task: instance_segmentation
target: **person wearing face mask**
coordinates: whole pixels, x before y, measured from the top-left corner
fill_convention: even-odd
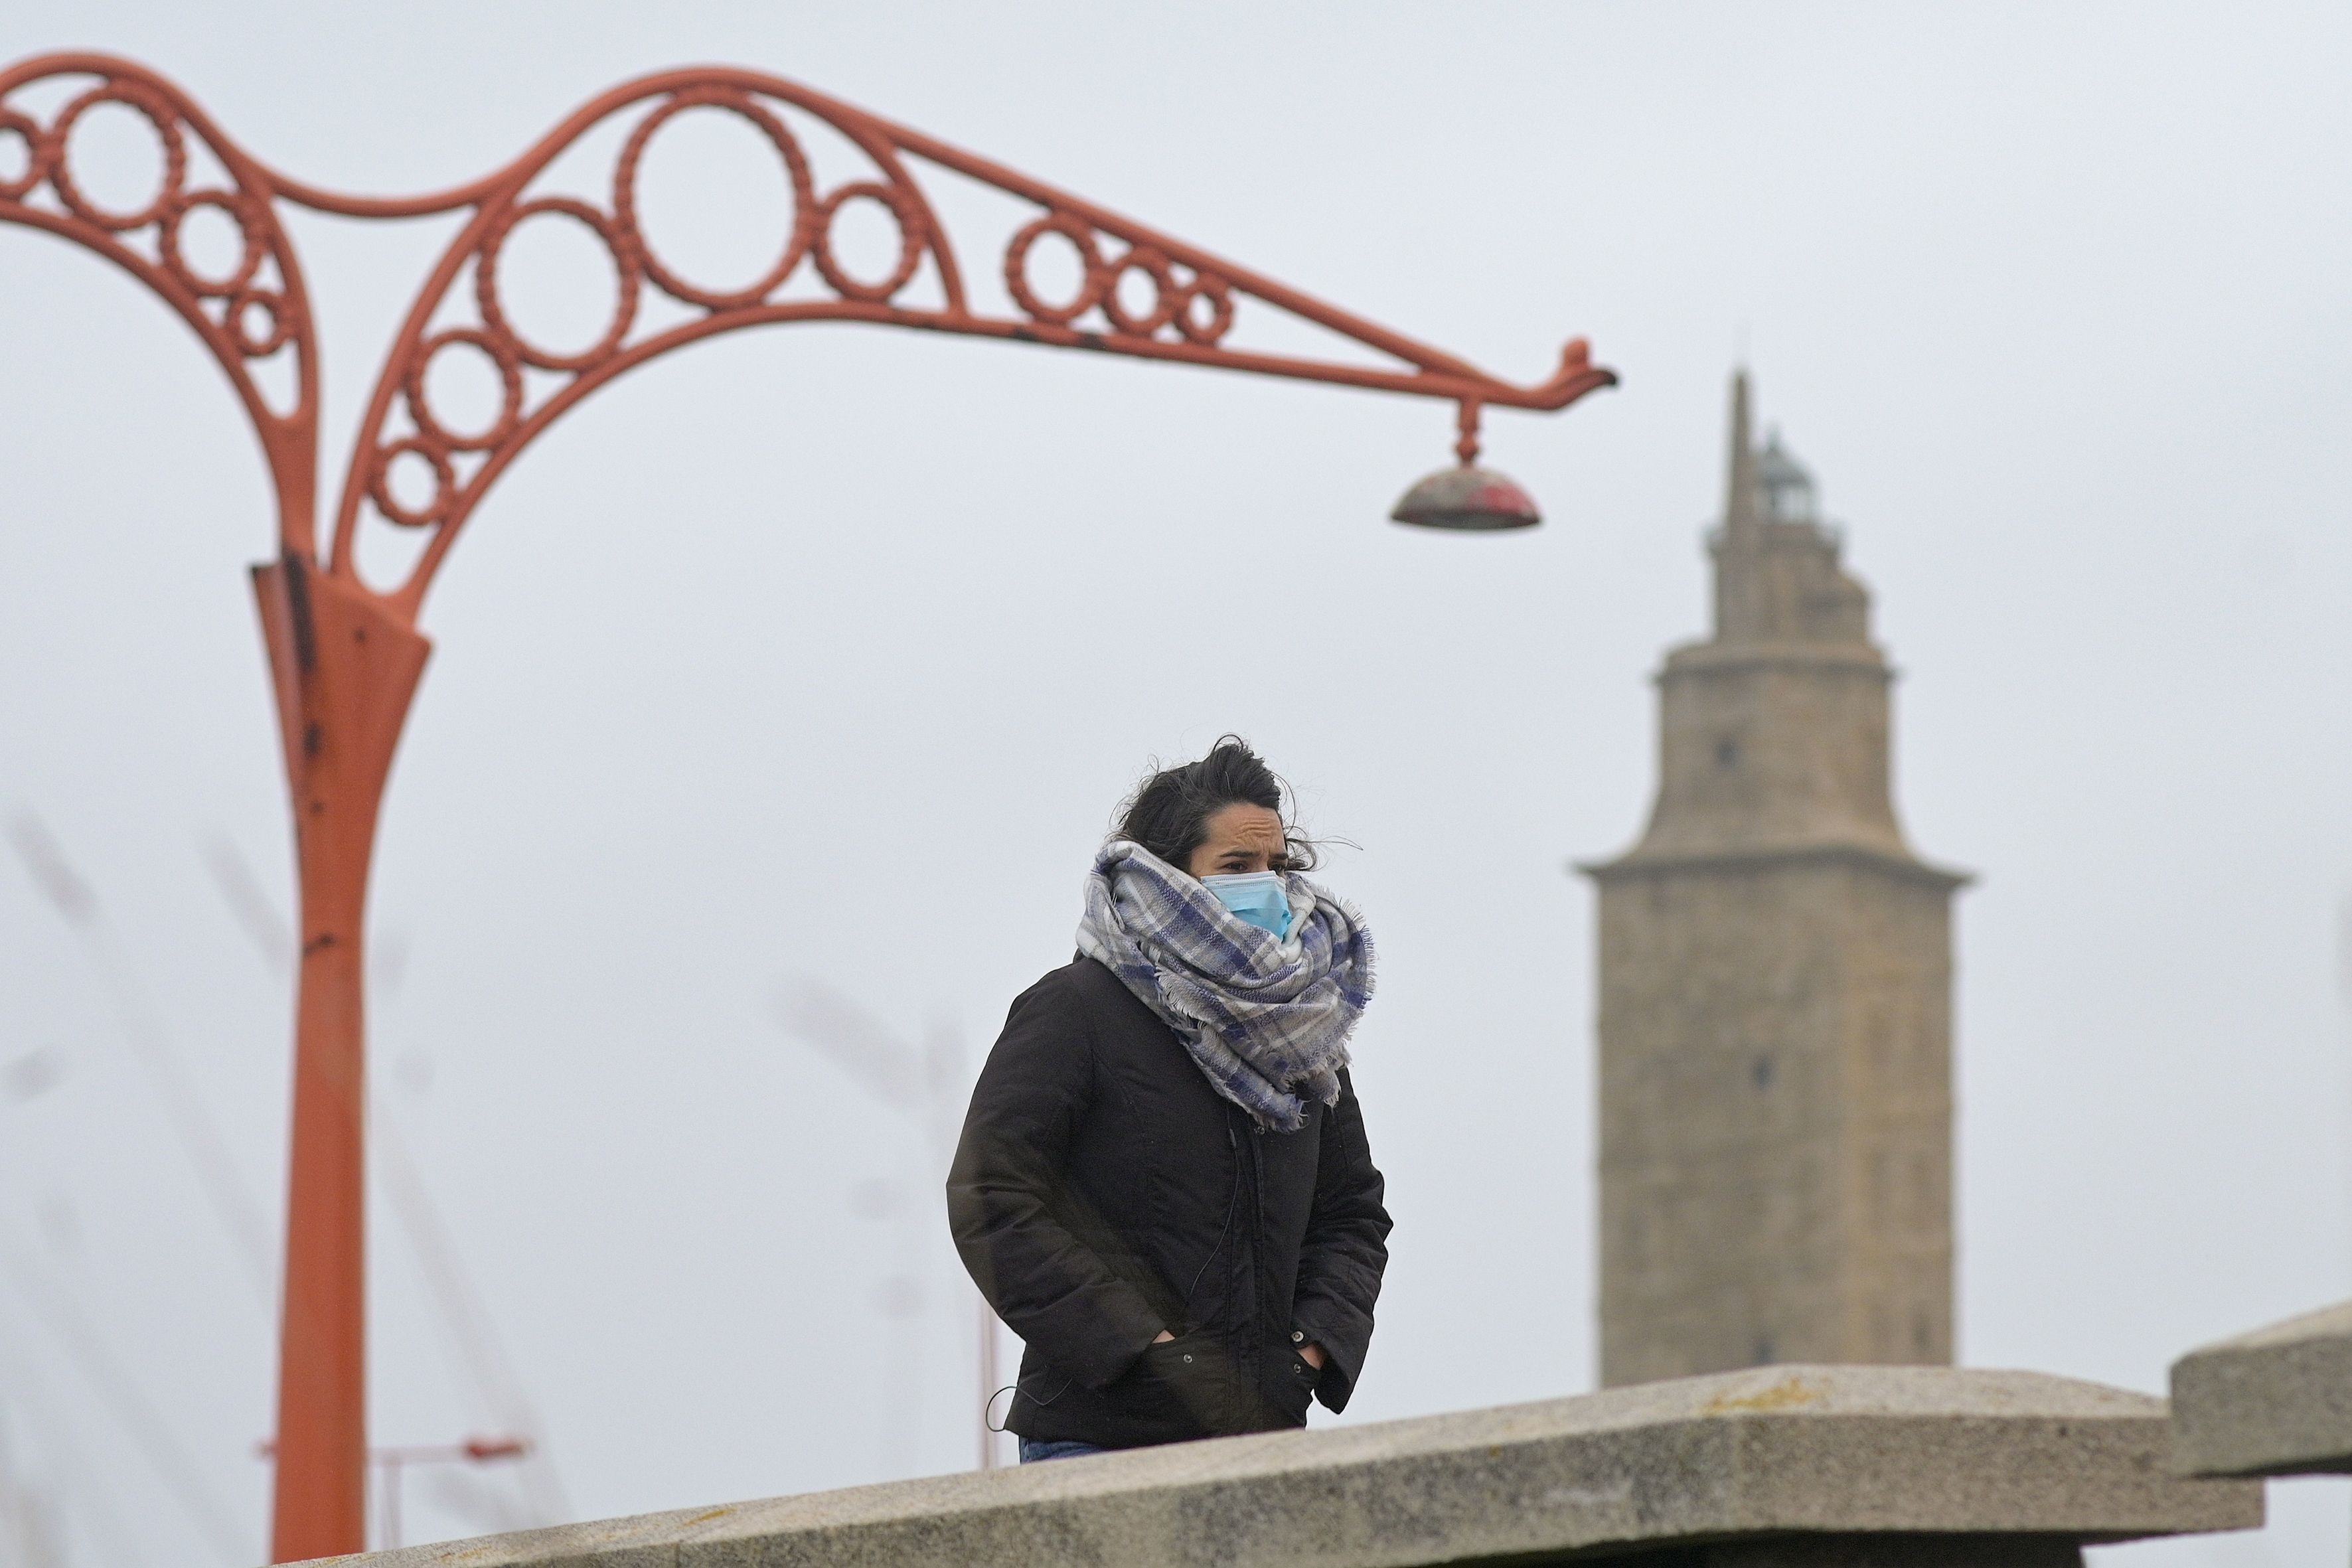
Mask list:
[[[1355,1388],[1370,1344],[1391,1224],[1349,1071],[1348,1043],[1372,994],[1372,942],[1357,910],[1302,874],[1315,865],[1312,847],[1285,818],[1283,784],[1244,742],[1227,735],[1199,761],[1152,773],[1130,797],[1087,876],[1075,962],[1050,973],[1016,1000],[976,1085],[947,1186],[950,1224],[961,1258],[991,1306],[1026,1344],[1004,1426],[1020,1436],[1024,1461],[1305,1425],[1311,1399],[1340,1411]]]

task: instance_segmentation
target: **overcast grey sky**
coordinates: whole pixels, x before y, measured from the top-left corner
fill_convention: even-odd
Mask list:
[[[1410,400],[960,340],[833,326],[734,335],[656,363],[582,406],[501,481],[425,610],[436,650],[396,766],[377,860],[373,1083],[522,1392],[485,1392],[393,1209],[372,1219],[374,1439],[440,1443],[536,1408],[570,1509],[589,1517],[851,1484],[970,1463],[969,1319],[922,1128],[778,1026],[779,986],[827,984],[908,1038],[951,1027],[975,1067],[1012,995],[1068,955],[1086,858],[1138,771],[1239,729],[1290,776],[1383,947],[1358,1076],[1399,1225],[1380,1332],[1351,1421],[1574,1393],[1593,1382],[1591,893],[1563,867],[1630,842],[1653,787],[1653,668],[1704,622],[1702,532],[1717,503],[1726,376],[1744,353],[1766,418],[1814,469],[1898,664],[1898,797],[1919,850],[1980,873],[1958,918],[1962,1358],[2154,1389],[2187,1347],[2352,1293],[2352,13],[2343,5],[480,5],[178,6],[88,0],[8,10],[0,57],[98,46],[173,73],[256,155],[306,180],[383,194],[449,185],[505,160],[604,85],[689,60],[769,68],[946,137],[1525,381],[1580,332],[1625,383],[1559,416],[1492,416],[1487,452],[1541,500],[1548,526],[1522,536],[1424,537],[1381,521],[1402,485],[1446,458],[1451,411]],[[152,1058],[182,1063],[275,1252],[290,1016],[284,981],[224,893],[242,866],[281,911],[290,884],[282,785],[244,566],[273,548],[261,465],[218,374],[163,308],[88,254],[15,228],[0,247],[0,817],[43,824],[100,900],[78,931],[0,850],[0,1426],[5,1462],[59,1502],[76,1563],[179,1563],[261,1555],[275,1299],[184,1147]],[[451,228],[297,217],[326,344],[331,473],[407,293]],[[2352,1495],[2315,1480],[2276,1488],[2263,1535],[2103,1552],[2107,1564],[2341,1563]],[[740,271],[758,170],[720,138],[660,198],[684,251]],[[521,1488],[414,1479],[409,1536],[470,1533]],[[550,336],[593,305],[551,283]]]

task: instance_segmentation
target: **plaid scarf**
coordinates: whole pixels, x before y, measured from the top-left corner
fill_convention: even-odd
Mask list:
[[[1131,841],[1114,840],[1101,850],[1087,879],[1084,913],[1077,933],[1078,951],[1108,968],[1175,1033],[1214,1089],[1270,1131],[1297,1131],[1305,1126],[1307,1097],[1331,1106],[1339,1098],[1338,1071],[1349,1061],[1346,1045],[1374,990],[1372,942],[1357,910],[1298,873],[1284,873],[1294,921],[1286,941],[1235,917],[1201,884]]]

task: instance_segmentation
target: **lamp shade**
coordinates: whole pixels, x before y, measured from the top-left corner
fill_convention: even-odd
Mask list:
[[[1498,531],[1535,526],[1541,516],[1532,500],[1517,483],[1492,469],[1465,464],[1432,472],[1409,488],[1391,514],[1393,521],[1417,526],[1459,531]]]

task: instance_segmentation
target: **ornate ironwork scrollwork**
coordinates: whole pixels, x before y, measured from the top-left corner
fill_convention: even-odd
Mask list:
[[[722,68],[649,77],[591,102],[512,165],[466,191],[402,205],[412,212],[472,205],[473,218],[440,258],[383,369],[344,488],[330,570],[358,584],[354,543],[369,512],[395,524],[432,531],[404,581],[371,591],[411,618],[451,544],[499,475],[551,421],[602,384],[663,352],[731,328],[793,321],[860,321],[1181,361],[1450,398],[1465,405],[1556,407],[1612,379],[1572,343],[1553,380],[1532,388],[1507,384],[1447,354],[1377,327],[1057,190],[780,79]],[[658,253],[646,234],[638,187],[648,145],[663,127],[694,108],[727,112],[752,129],[780,161],[793,203],[790,226],[773,260],[747,286],[719,289],[690,280]],[[617,282],[604,331],[586,348],[562,353],[526,340],[503,307],[500,249],[518,225],[539,215],[570,218],[592,231],[610,258]],[[1034,205],[1036,214],[1004,242],[1001,264],[1010,310],[980,309],[969,298],[957,249],[915,170],[929,166],[975,179]],[[1394,358],[1392,369],[1236,350],[1231,339],[1242,299],[1312,321]],[[461,439],[431,407],[424,365],[458,342],[487,354],[501,378],[502,404],[491,427]],[[631,115],[604,194],[538,195],[537,183],[557,160],[599,128]],[[836,239],[841,214],[860,201],[882,207],[896,230],[896,256],[873,277],[852,270]],[[868,169],[822,190],[792,115],[803,114],[843,136],[865,155]],[[1075,290],[1059,301],[1044,298],[1031,269],[1041,241],[1066,243],[1078,259]],[[640,303],[653,290],[697,313],[667,326],[641,325]],[[393,466],[414,459],[421,497],[397,495]],[[447,325],[469,269],[475,300],[469,320]],[[523,366],[563,378],[528,385]],[[919,300],[912,289],[928,267],[931,281]]]
[[[514,163],[463,187],[417,198],[357,198],[310,186],[264,167],[222,136],[180,90],[143,67],[101,56],[63,56],[0,72],[0,137],[23,142],[23,168],[0,182],[0,219],[31,223],[87,245],[142,278],[196,329],[247,404],[278,480],[285,547],[312,555],[317,405],[314,331],[299,268],[275,210],[278,200],[356,217],[397,218],[471,208],[471,217],[430,273],[381,370],[341,491],[326,570],[412,624],[449,547],[499,475],[556,416],[606,381],[666,351],[734,327],[793,321],[860,321],[1156,358],[1445,398],[1470,413],[1487,405],[1554,409],[1613,379],[1572,342],[1550,381],[1522,387],[1022,174],[781,79],[719,68],[667,73],[624,85],[585,105]],[[793,203],[791,227],[772,264],[742,288],[710,288],[689,279],[656,250],[646,234],[637,184],[651,139],[680,114],[698,108],[726,112],[753,129],[781,162]],[[571,351],[534,342],[515,326],[500,262],[514,229],[537,217],[582,225],[608,255],[615,280],[611,312],[595,342]],[[914,166],[948,170],[1032,204],[1036,213],[1004,242],[1001,263],[1010,310],[974,308],[954,246]],[[136,210],[110,211],[82,190],[70,156],[73,128],[93,108],[110,101],[146,118],[163,153],[158,189]],[[1244,299],[1339,332],[1394,360],[1391,368],[1234,348],[1232,335]],[[436,357],[461,350],[483,354],[498,378],[497,409],[484,428],[461,430],[433,406],[428,382]],[[599,126],[634,112],[604,190],[591,195],[533,189],[552,163]],[[368,517],[431,534],[403,581],[379,588],[360,579],[354,544]],[[882,207],[896,227],[896,258],[877,276],[862,276],[845,261],[835,233],[843,213],[860,202]],[[791,114],[803,114],[846,138],[871,166],[822,192]],[[205,275],[184,256],[183,224],[209,207],[237,230],[236,259],[225,274]],[[1070,246],[1078,261],[1075,291],[1058,302],[1042,297],[1031,268],[1048,237]],[[9,95],[42,79],[94,78],[47,123],[10,103]],[[290,346],[297,358],[294,405],[273,410],[250,368]],[[226,186],[189,187],[191,139],[229,173]],[[639,307],[652,291],[696,312],[681,322],[649,328]],[[909,292],[929,264],[935,298],[917,301]],[[470,305],[457,287],[470,273]]]
[[[70,56],[27,63],[0,74],[0,136],[21,143],[24,164],[12,178],[0,179],[0,219],[42,228],[96,251],[145,283],[188,323],[228,377],[254,424],[279,494],[281,532],[290,545],[308,551],[312,538],[317,368],[310,309],[299,261],[272,204],[276,191],[268,174],[228,141],[176,86],[143,68],[101,56]],[[156,184],[135,208],[110,209],[89,192],[75,162],[75,132],[92,110],[118,104],[145,121],[159,153]],[[209,209],[235,229],[234,259],[226,272],[207,275],[186,256],[186,226],[191,215]],[[9,100],[29,85],[60,79],[91,80],[46,121]],[[291,406],[276,407],[253,367],[290,348],[294,356]],[[226,176],[226,185],[192,184],[191,143],[201,148]]]

